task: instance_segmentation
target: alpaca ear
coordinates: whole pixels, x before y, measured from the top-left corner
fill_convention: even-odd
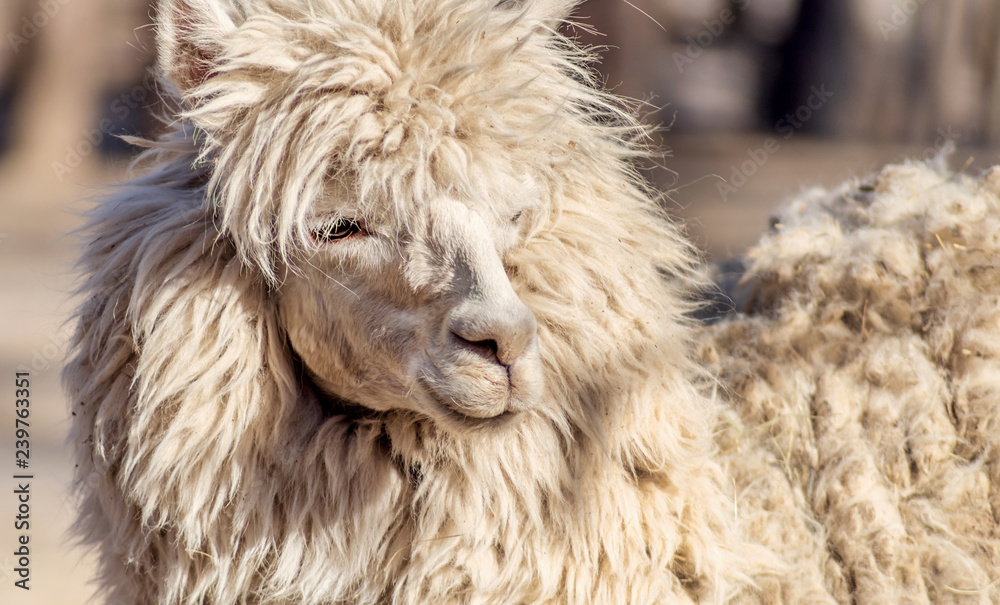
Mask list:
[[[226,36],[236,30],[246,17],[246,0],[161,0],[157,16],[157,42],[158,64],[160,72],[172,81],[183,94],[206,81],[218,64]]]

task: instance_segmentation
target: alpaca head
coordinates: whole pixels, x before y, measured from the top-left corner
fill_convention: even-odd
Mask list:
[[[541,379],[535,316],[515,293],[504,268],[504,256],[524,238],[520,222],[533,192],[512,187],[511,199],[488,205],[480,200],[439,197],[408,211],[405,221],[388,220],[357,202],[356,193],[335,186],[311,209],[308,218],[311,241],[309,251],[292,266],[278,291],[278,309],[292,346],[317,384],[328,394],[378,410],[411,409],[451,426],[481,422],[487,419],[508,419],[532,407],[540,393]]]
[[[273,287],[281,322],[308,375],[329,398],[382,411],[406,408],[451,427],[503,424],[535,406],[543,387],[535,315],[519,297],[508,273],[516,271],[513,256],[550,213],[547,167],[533,166],[525,149],[537,147],[567,99],[526,95],[534,80],[558,74],[558,65],[530,66],[531,46],[545,46],[549,24],[565,8],[566,2],[443,2],[363,0],[169,0],[160,7],[160,67],[181,93],[184,110],[204,142],[202,159],[213,166],[210,184],[221,229],[235,244],[245,262]]]
[[[553,419],[590,412],[554,402],[552,392],[622,393],[620,367],[649,367],[668,358],[650,342],[683,337],[675,319],[684,309],[662,276],[685,271],[689,250],[637,185],[627,161],[637,152],[628,140],[643,131],[613,99],[593,89],[584,54],[556,30],[573,0],[164,0],[158,9],[159,68],[179,99],[182,134],[197,143],[200,172],[218,235],[231,244],[242,265],[263,284],[302,371],[336,409],[415,412],[449,429],[500,427],[534,412]],[[620,264],[612,272],[604,263],[612,257]]]

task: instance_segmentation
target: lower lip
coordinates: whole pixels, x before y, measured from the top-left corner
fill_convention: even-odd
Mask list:
[[[498,414],[486,416],[478,416],[465,413],[461,409],[449,404],[434,391],[425,384],[423,386],[436,405],[453,419],[463,423],[476,425],[484,423],[504,422],[517,416],[521,412],[514,410],[506,409]]]

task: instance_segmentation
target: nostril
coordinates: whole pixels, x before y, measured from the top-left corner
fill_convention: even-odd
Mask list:
[[[488,350],[490,355],[497,356],[499,348],[497,341],[492,339],[488,339],[472,343],[476,346]]]
[[[481,356],[495,362],[500,363],[499,358],[499,346],[497,341],[493,339],[487,339],[475,341],[469,340],[458,334],[453,332],[454,336],[462,346],[475,352]]]

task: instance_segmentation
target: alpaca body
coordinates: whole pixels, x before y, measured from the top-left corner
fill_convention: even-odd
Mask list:
[[[1000,360],[995,337],[1000,326],[1000,245],[1000,172],[995,168],[979,179],[949,173],[944,165],[890,165],[868,180],[850,182],[832,191],[813,190],[788,204],[775,218],[775,227],[742,259],[747,269],[735,298],[739,312],[701,332],[702,359],[727,388],[732,408],[723,416],[718,434],[724,461],[745,507],[758,516],[746,525],[752,534],[798,565],[800,574],[819,574],[837,602],[994,603],[999,599],[1000,543],[997,427],[1000,420]]]

